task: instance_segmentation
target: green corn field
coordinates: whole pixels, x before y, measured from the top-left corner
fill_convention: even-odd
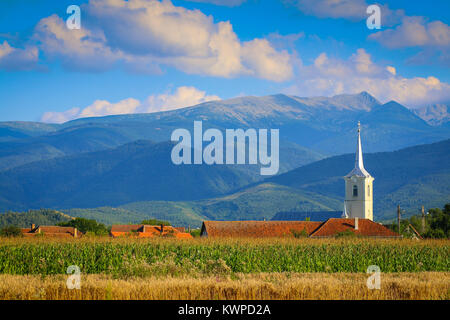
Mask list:
[[[200,274],[280,272],[297,272],[301,273],[324,272],[328,273],[343,272],[365,273],[369,265],[378,265],[383,273],[399,272],[450,271],[450,246],[447,240],[414,241],[410,240],[321,240],[265,239],[261,240],[241,239],[198,239],[187,241],[181,241],[166,239],[132,239],[124,240],[96,239],[61,241],[40,239],[26,240],[17,240],[3,240],[0,244],[0,274],[13,274],[18,275],[35,274],[46,275],[65,274],[69,265],[77,265],[83,274],[98,274],[102,273],[121,276]]]

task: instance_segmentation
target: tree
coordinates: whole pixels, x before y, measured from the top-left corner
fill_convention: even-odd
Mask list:
[[[100,223],[93,219],[77,218],[67,222],[63,222],[58,224],[60,226],[65,226],[77,228],[79,230],[84,233],[88,232],[93,233],[96,235],[107,235],[108,233],[106,226]]]
[[[446,204],[443,210],[438,208],[434,208],[429,210],[430,215],[431,216],[427,217],[429,228],[424,236],[428,237],[437,238],[450,238],[450,204]]]
[[[444,206],[444,209],[436,208],[432,208],[428,210],[428,214],[425,217],[425,232],[421,235],[425,238],[450,238],[450,202]],[[409,219],[403,219],[401,223],[402,235],[408,235],[403,232],[407,227],[410,223],[419,233],[422,229],[422,219],[423,219],[421,215],[411,216]],[[387,226],[396,232],[397,226],[394,222],[394,224]]]
[[[167,221],[160,220],[154,219],[146,219],[141,222],[141,224],[148,225],[156,225],[171,226],[171,223]]]

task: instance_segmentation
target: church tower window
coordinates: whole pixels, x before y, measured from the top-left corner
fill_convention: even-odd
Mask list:
[[[369,197],[370,195],[370,185],[368,185],[367,188],[367,193]]]
[[[356,197],[358,196],[358,189],[356,185],[354,185],[353,188],[353,196]]]

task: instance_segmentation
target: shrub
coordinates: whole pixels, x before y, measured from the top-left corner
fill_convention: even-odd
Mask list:
[[[21,229],[15,226],[9,226],[2,228],[0,231],[0,236],[5,237],[19,237],[23,236]]]
[[[141,224],[150,225],[158,225],[171,226],[171,223],[167,221],[154,219],[147,219],[142,221],[141,220]]]
[[[305,229],[300,230],[302,231],[292,230],[291,231],[291,232],[295,238],[305,238],[309,236]]]
[[[350,238],[358,236],[353,232],[349,230],[345,230],[345,231],[340,232],[334,237],[339,238]]]

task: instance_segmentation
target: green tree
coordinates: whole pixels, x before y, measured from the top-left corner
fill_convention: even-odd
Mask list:
[[[63,226],[74,227],[81,231],[81,232],[86,233],[88,232],[97,235],[106,235],[108,234],[108,230],[105,225],[102,224],[93,219],[77,218],[67,222],[63,222],[58,224],[59,226]]]
[[[450,238],[450,204],[446,204],[443,210],[438,208],[434,208],[429,210],[429,215],[427,218],[427,223],[429,227],[424,235],[425,237],[436,238]]]
[[[408,236],[406,231],[409,224],[410,224],[425,238],[450,238],[450,202],[444,206],[444,209],[436,208],[432,208],[428,210],[428,214],[425,216],[425,229],[422,233],[422,227],[423,219],[421,214],[413,216],[408,219],[401,219],[401,232],[403,236]],[[393,223],[386,226],[397,232],[398,230],[398,223]]]
[[[154,219],[146,219],[141,221],[141,224],[150,225],[158,225],[171,226],[171,223],[167,221]]]

